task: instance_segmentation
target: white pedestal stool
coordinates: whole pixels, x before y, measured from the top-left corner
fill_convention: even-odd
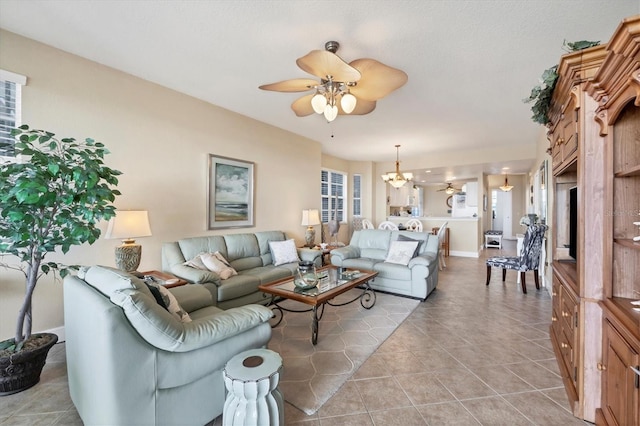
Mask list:
[[[270,426],[284,426],[284,411],[283,398],[278,388],[279,378],[282,367],[282,359],[279,354],[267,349],[253,349],[238,354],[228,361],[224,369],[224,382],[228,391],[223,410],[223,426],[247,426],[251,425]]]

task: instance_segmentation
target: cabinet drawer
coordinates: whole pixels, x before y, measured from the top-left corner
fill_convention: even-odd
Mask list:
[[[576,329],[575,322],[575,315],[577,311],[577,303],[575,299],[571,293],[564,288],[563,287],[561,295],[560,318],[564,325],[563,326],[569,328],[572,332]]]

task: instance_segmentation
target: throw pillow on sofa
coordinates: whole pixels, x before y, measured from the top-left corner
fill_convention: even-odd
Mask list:
[[[226,260],[218,251],[214,253],[208,253],[200,255],[200,259],[207,269],[218,274],[222,280],[228,279],[230,277],[238,274],[236,270],[232,267],[230,265]]]
[[[294,239],[290,239],[285,241],[270,241],[269,244],[273,260],[273,265],[276,266],[289,263],[296,262],[300,261],[295,244]]]
[[[398,264],[406,266],[413,257],[418,245],[418,241],[392,241],[385,262]]]
[[[424,243],[424,241],[422,240],[416,240],[401,234],[398,237],[398,241],[418,241],[418,244],[412,257],[416,257],[420,252],[421,247]]]
[[[165,287],[156,283],[145,281],[145,283],[156,298],[156,302],[170,313],[177,319],[182,322],[191,322],[192,320],[189,315],[179,304],[174,295],[169,292]],[[160,300],[155,296],[159,293],[161,300]],[[153,292],[152,287],[157,290]]]
[[[203,252],[193,258],[183,263],[183,265],[189,266],[198,269],[205,270],[209,269],[204,264],[202,261],[201,256],[207,253]]]

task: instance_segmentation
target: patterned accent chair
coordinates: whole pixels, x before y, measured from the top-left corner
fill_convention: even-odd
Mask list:
[[[525,275],[525,271],[534,271],[534,277],[536,289],[540,289],[538,274],[538,270],[542,245],[544,239],[544,235],[548,227],[545,225],[530,225],[527,230],[524,239],[522,251],[520,257],[494,257],[488,258],[486,262],[487,268],[487,272],[486,285],[489,286],[491,275],[491,267],[502,267],[502,281],[505,282],[506,272],[507,269],[512,269],[520,272],[522,290],[525,295],[527,293]]]

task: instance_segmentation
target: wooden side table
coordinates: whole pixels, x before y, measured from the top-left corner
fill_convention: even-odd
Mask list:
[[[158,284],[162,285],[167,288],[170,288],[185,285],[188,283],[186,280],[178,278],[172,274],[155,270],[147,271],[140,273],[144,276],[151,276]]]

